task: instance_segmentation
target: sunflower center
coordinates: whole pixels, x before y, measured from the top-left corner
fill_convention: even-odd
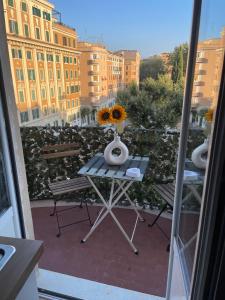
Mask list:
[[[112,114],[114,119],[120,119],[121,117],[121,112],[120,111],[115,109],[116,110],[113,110]]]
[[[102,119],[105,121],[106,120],[108,120],[110,115],[109,112],[104,112],[102,115]]]

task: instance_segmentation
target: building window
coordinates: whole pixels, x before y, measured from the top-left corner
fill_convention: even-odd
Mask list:
[[[70,74],[70,78],[73,79],[73,71],[71,69]]]
[[[52,80],[53,78],[53,73],[52,69],[49,69],[48,73],[49,77],[49,80]]]
[[[47,61],[52,61],[53,63],[53,55],[51,54],[47,54]]]
[[[21,69],[16,69],[16,79],[19,81],[23,81],[24,79],[23,70]]]
[[[69,63],[69,57],[64,56],[63,59],[64,63]]]
[[[70,100],[68,100],[67,103],[67,108],[70,108]]]
[[[28,69],[28,79],[31,80],[35,80],[35,70],[33,69]]]
[[[67,38],[65,37],[63,37],[63,45],[66,46],[67,46]]]
[[[36,91],[33,87],[31,90],[31,99],[32,101],[36,101]]]
[[[61,100],[62,100],[62,91],[61,87],[58,87],[58,99]]]
[[[23,103],[25,101],[24,96],[24,91],[23,90],[19,90],[18,93],[19,97],[19,101]]]
[[[74,64],[77,64],[77,60],[78,59],[74,58]]]
[[[69,63],[72,64],[73,62],[73,58],[71,57],[69,57]]]
[[[11,33],[18,35],[18,23],[17,22],[13,20],[9,20],[9,24],[10,32]]]
[[[39,117],[39,108],[35,108],[33,109],[32,110],[32,115],[33,119],[38,119]]]
[[[50,13],[44,12],[43,13],[43,19],[50,21],[51,20],[51,16]]]
[[[61,72],[58,68],[57,70],[57,79],[60,80],[61,78]]]
[[[92,55],[93,59],[98,59],[98,54],[94,54]]]
[[[36,39],[40,40],[40,30],[37,26],[35,29],[35,35]]]
[[[78,77],[78,73],[75,69],[74,74],[74,78],[77,79]]]
[[[35,7],[32,7],[32,11],[33,15],[40,17],[41,17],[41,10]]]
[[[77,41],[73,40],[73,48],[76,48],[76,42]]]
[[[50,95],[52,99],[55,95],[54,87],[51,87],[50,90]]]
[[[75,106],[75,100],[72,100],[71,105],[73,109]]]
[[[46,99],[46,88],[44,87],[42,88],[41,89],[41,98],[42,100]]]
[[[59,63],[60,61],[60,59],[59,55],[56,55],[56,62]]]
[[[12,7],[14,7],[14,0],[8,0],[8,5]]]
[[[70,78],[69,77],[68,70],[65,71],[66,79]]]
[[[24,24],[24,33],[25,37],[29,37],[29,28],[28,24]]]
[[[56,34],[54,34],[54,41],[57,45],[58,43],[58,35]]]
[[[48,115],[48,110],[47,106],[44,106],[43,109],[43,113],[45,116]]]
[[[41,61],[39,60],[44,61],[44,53],[38,52],[37,53],[37,60],[39,61]]]
[[[50,36],[49,31],[45,31],[45,37],[47,42],[50,42]]]
[[[24,1],[23,3],[22,1],[21,6],[22,11],[27,12],[27,5]]]
[[[21,123],[28,122],[29,121],[28,112],[29,111],[23,111],[25,112],[20,112],[20,117]]]
[[[44,81],[45,80],[45,76],[44,69],[40,69],[39,73],[40,81]]]
[[[12,48],[12,56],[13,58],[22,59],[22,51],[19,49]]]
[[[68,85],[66,88],[67,94],[70,94],[70,87]]]
[[[26,57],[29,61],[30,60],[32,59],[32,55],[31,51],[27,51],[26,53]]]

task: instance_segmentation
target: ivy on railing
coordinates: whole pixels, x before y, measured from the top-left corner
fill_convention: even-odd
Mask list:
[[[49,182],[71,178],[77,176],[77,171],[95,154],[99,152],[103,152],[107,144],[113,140],[113,132],[110,130],[106,130],[100,127],[89,127],[85,128],[73,127],[22,127],[21,131],[28,184],[29,194],[31,200],[37,200],[50,199],[52,196],[48,187]],[[153,185],[157,182],[165,182],[174,180],[175,176],[178,144],[179,133],[176,131],[171,132],[159,130],[133,129],[127,128],[121,136],[122,141],[127,145],[130,155],[147,155],[150,159],[149,165],[144,179],[142,183],[134,184],[130,190],[130,195],[132,199],[136,201],[138,205],[153,208],[158,208],[161,204],[161,199],[153,192]],[[76,156],[56,159],[47,161],[41,157],[41,149],[44,145],[64,143],[72,143],[76,142],[80,144],[80,154]],[[88,189],[68,198],[67,195],[67,201],[80,201],[81,197],[87,198],[94,202],[99,200],[93,190]],[[101,186],[101,188],[106,193],[110,183],[101,179],[95,179],[96,183]],[[127,201],[123,199],[120,204],[126,205]],[[200,144],[196,139],[196,146]]]

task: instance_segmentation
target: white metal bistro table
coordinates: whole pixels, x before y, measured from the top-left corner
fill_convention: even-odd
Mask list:
[[[125,238],[128,242],[135,253],[138,254],[138,250],[133,243],[133,240],[138,221],[139,220],[143,222],[144,218],[140,214],[138,210],[130,198],[128,194],[128,190],[134,182],[142,182],[149,160],[149,158],[145,156],[129,156],[128,160],[124,164],[120,166],[113,166],[109,165],[105,162],[104,157],[102,153],[98,153],[81,168],[78,173],[79,174],[87,177],[103,204],[103,206],[98,215],[91,229],[85,237],[80,241],[83,243],[87,241],[87,240],[102,222],[109,213],[119,228]],[[132,208],[136,213],[137,217],[134,226],[131,237],[129,237],[112,210],[121,198],[124,195],[129,202]],[[108,199],[105,199],[94,182],[92,177],[98,177],[102,178],[111,179],[112,181]],[[141,173],[139,177],[132,177],[126,176],[126,170],[129,168],[139,168]]]

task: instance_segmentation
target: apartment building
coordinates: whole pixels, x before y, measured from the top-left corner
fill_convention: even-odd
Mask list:
[[[140,54],[138,51],[134,50],[119,50],[121,51],[117,51],[116,54],[122,55],[124,59],[124,81],[125,87],[128,87],[131,83],[135,82],[138,86],[139,85],[140,69],[140,58],[141,60]]]
[[[19,120],[21,126],[42,126],[49,125],[61,125],[67,122],[80,125],[80,53],[77,49],[77,34],[75,30],[59,22],[54,16],[54,5],[45,0],[3,0],[5,12],[5,19],[10,61]]]
[[[218,96],[220,80],[221,68],[221,61],[224,54],[225,42],[225,30],[222,31],[221,38],[204,40],[199,42],[198,45],[196,63],[197,61],[195,72],[194,84],[192,98],[192,102],[193,106],[215,106]]]

